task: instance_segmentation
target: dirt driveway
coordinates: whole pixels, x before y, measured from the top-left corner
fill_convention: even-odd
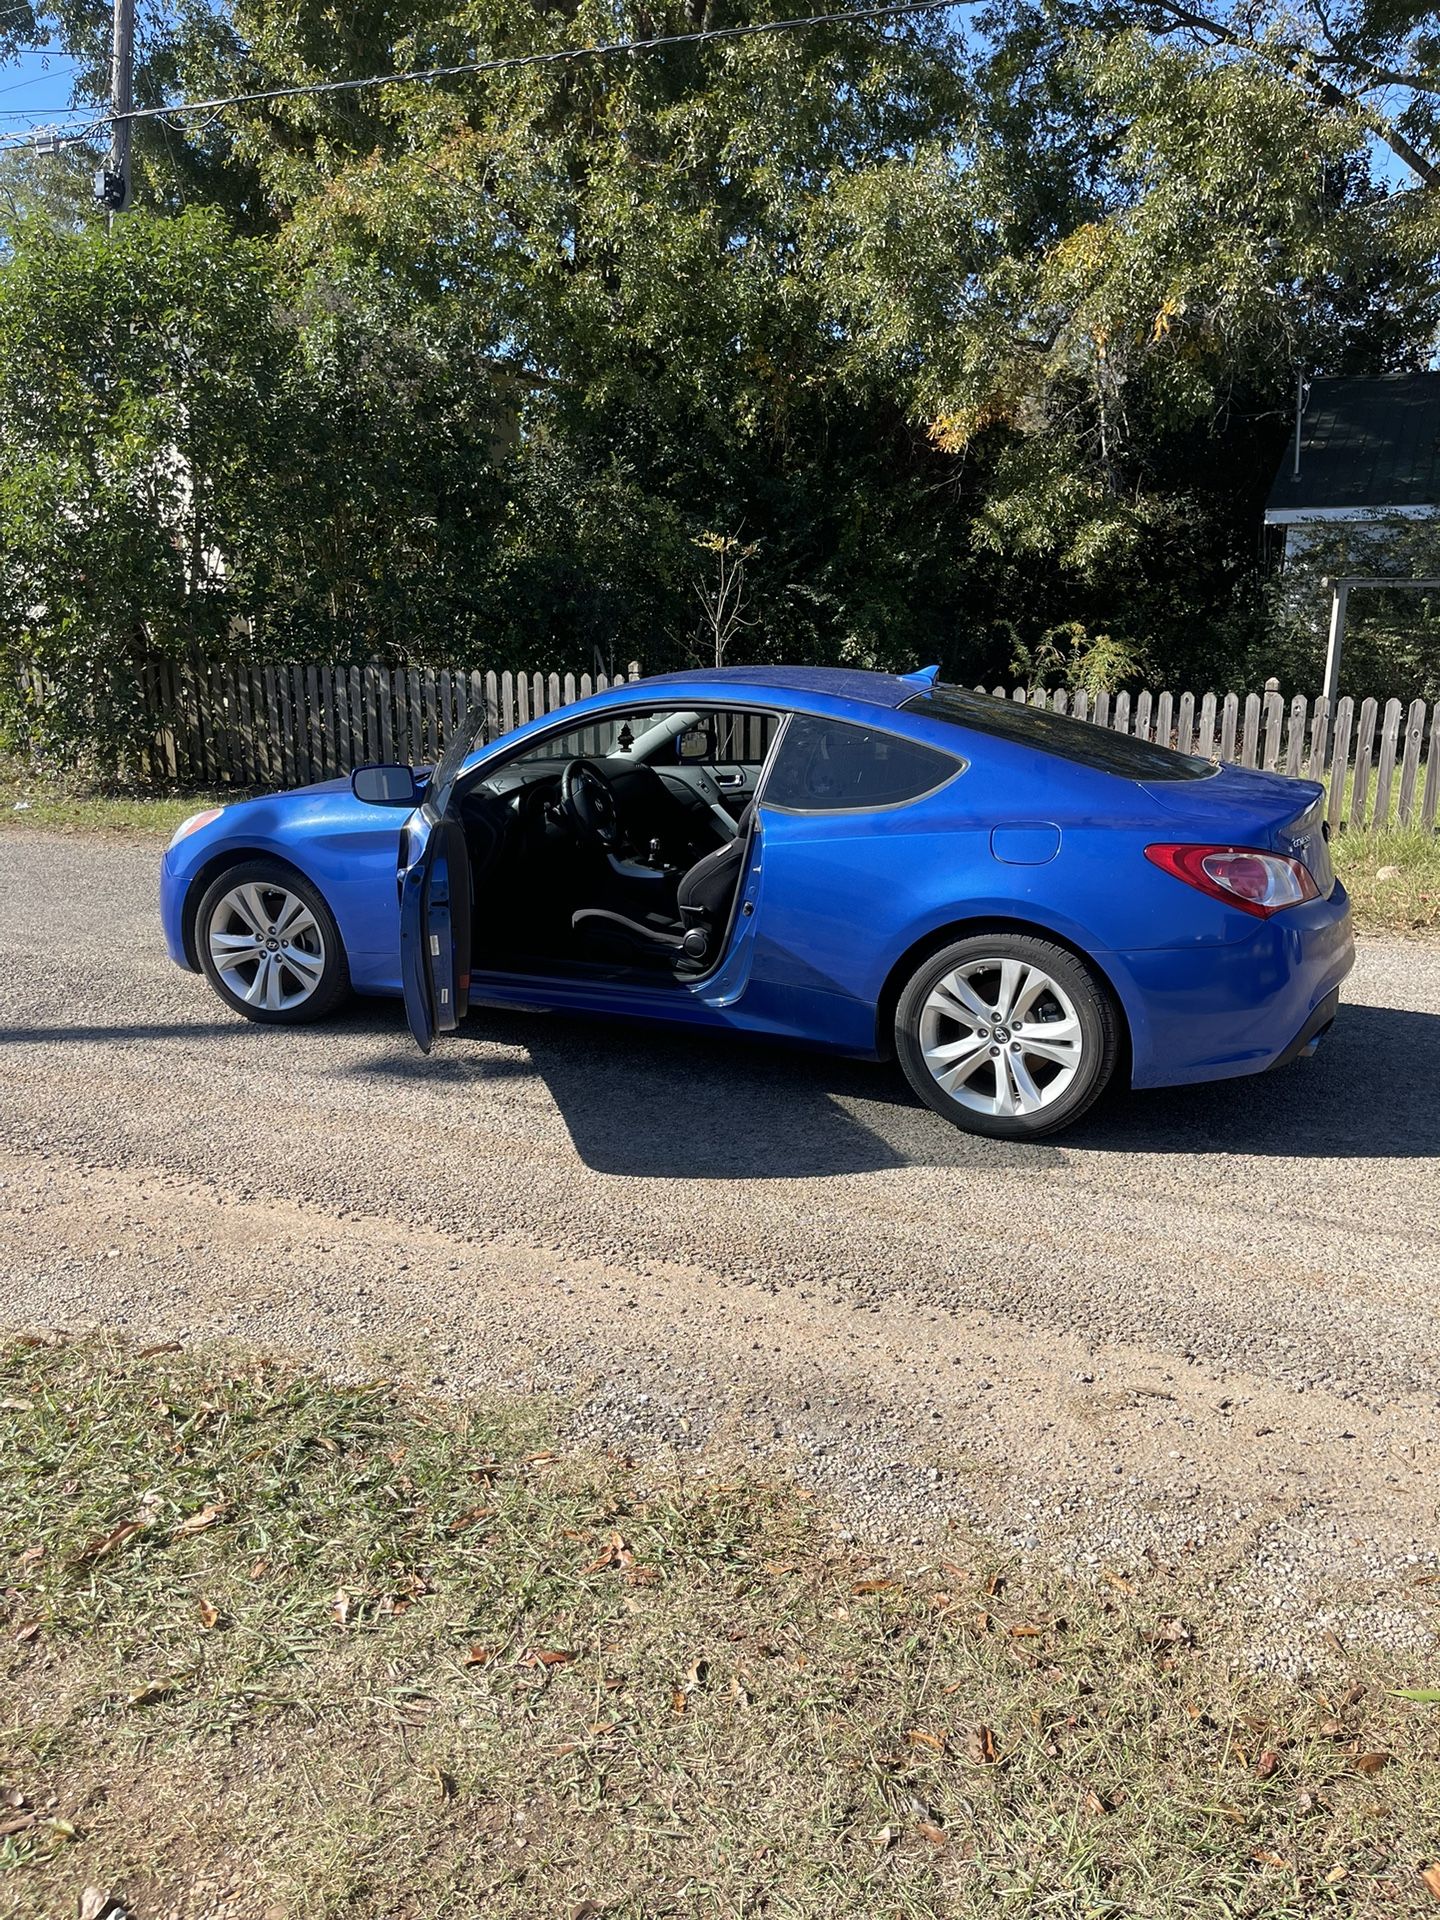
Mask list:
[[[578,1429],[628,1446],[717,1444],[781,1455],[807,1482],[835,1492],[854,1529],[924,1551],[950,1528],[982,1528],[1024,1551],[1116,1570],[1146,1553],[1190,1556],[1239,1602],[1290,1617],[1277,1658],[1326,1628],[1410,1639],[1428,1632],[1440,1465],[1436,1354],[1440,1344],[1440,946],[1367,939],[1334,1038],[1314,1062],[1262,1080],[1113,1102],[1059,1144],[1025,1151],[963,1137],[914,1105],[895,1072],[755,1047],[651,1036],[565,1020],[482,1014],[431,1063],[413,1052],[398,1009],[372,1002],[319,1029],[288,1034],[246,1027],[164,957],[155,916],[155,853],[143,848],[15,831],[0,840],[0,1318],[14,1325],[113,1326],[140,1338],[232,1334],[253,1345],[411,1373],[458,1391],[488,1383],[558,1392]]]

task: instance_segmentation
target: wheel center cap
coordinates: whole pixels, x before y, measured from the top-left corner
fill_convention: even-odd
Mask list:
[[[272,938],[266,942],[267,950],[273,952],[278,951],[279,943],[277,940]]]
[[[1002,1026],[995,1029],[994,1036],[997,1042],[1002,1043],[1007,1043],[1010,1037],[1008,1028]]]

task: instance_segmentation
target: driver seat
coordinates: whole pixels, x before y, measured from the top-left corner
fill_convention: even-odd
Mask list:
[[[676,963],[705,963],[714,958],[718,942],[723,939],[748,850],[754,811],[753,802],[738,819],[736,838],[702,856],[681,876],[676,893],[677,920],[658,914],[639,919],[607,908],[587,907],[572,914],[572,929],[585,943],[601,946],[607,951]]]

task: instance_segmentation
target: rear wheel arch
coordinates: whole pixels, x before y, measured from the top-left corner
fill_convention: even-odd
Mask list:
[[[946,922],[921,936],[900,955],[888,973],[876,1004],[876,1052],[885,1059],[894,1056],[894,1024],[900,997],[915,972],[932,955],[962,939],[991,931],[1032,936],[1065,949],[1093,975],[1113,1006],[1121,1048],[1116,1074],[1129,1081],[1132,1066],[1133,1040],[1128,1013],[1112,977],[1093,953],[1052,927],[1016,916],[988,914]]]

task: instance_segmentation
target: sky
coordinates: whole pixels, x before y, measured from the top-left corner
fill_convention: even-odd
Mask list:
[[[0,132],[9,132],[22,128],[28,123],[66,117],[71,111],[71,82],[77,63],[58,53],[27,52],[0,67]]]

